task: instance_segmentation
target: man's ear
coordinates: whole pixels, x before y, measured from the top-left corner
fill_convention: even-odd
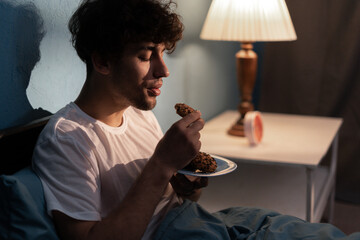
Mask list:
[[[96,52],[94,52],[91,56],[92,63],[95,71],[103,75],[108,75],[110,72],[110,67],[108,59]]]

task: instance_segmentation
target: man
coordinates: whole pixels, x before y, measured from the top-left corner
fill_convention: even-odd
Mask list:
[[[205,125],[199,112],[191,113],[177,122],[163,135],[154,116],[150,110],[155,107],[157,97],[160,93],[163,78],[170,76],[163,59],[164,51],[173,51],[177,41],[181,39],[183,28],[178,15],[172,12],[172,2],[159,2],[155,0],[84,0],[69,22],[73,44],[80,58],[87,64],[87,76],[83,88],[77,99],[66,106],[54,115],[40,135],[33,155],[33,168],[42,180],[48,211],[52,216],[59,235],[63,239],[158,239],[328,239],[345,239],[345,234],[328,224],[312,224],[293,217],[261,209],[249,208],[230,208],[220,212],[210,214],[192,201],[182,201],[186,198],[197,201],[201,188],[207,185],[206,179],[198,178],[191,182],[184,176],[176,173],[190,162],[200,149],[199,132]],[[354,233],[348,239],[360,239],[360,233]]]
[[[69,27],[72,34],[72,42],[80,58],[86,63],[87,69],[86,81],[77,99],[56,113],[45,128],[38,141],[33,158],[33,167],[42,180],[48,209],[54,220],[59,236],[63,239],[150,239],[160,222],[169,210],[182,203],[182,198],[198,199],[200,188],[207,184],[206,180],[200,178],[191,183],[182,175],[176,175],[177,170],[181,169],[187,165],[200,149],[199,132],[203,127],[204,123],[199,112],[194,112],[175,123],[163,136],[157,121],[151,111],[155,106],[164,78],[170,75],[163,59],[164,51],[173,52],[177,41],[182,37],[183,26],[177,14],[172,11],[172,2],[161,2],[153,0],[84,0],[70,20]]]

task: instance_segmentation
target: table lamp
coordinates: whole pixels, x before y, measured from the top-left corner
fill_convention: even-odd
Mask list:
[[[257,55],[253,50],[253,42],[258,41],[289,41],[297,38],[286,4],[284,0],[213,0],[211,4],[200,35],[201,39],[209,40],[238,41],[241,43],[241,50],[235,54],[236,60],[237,78],[241,99],[238,109],[241,118],[229,129],[228,134],[236,136],[244,136],[244,119],[246,112],[254,110],[252,99],[252,94],[256,77],[257,65]]]

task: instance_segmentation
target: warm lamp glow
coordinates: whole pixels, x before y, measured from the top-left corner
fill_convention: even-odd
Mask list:
[[[286,5],[285,0],[213,0],[209,10],[203,27],[200,35],[201,39],[210,40],[237,41],[242,43],[242,49],[236,55],[237,78],[241,99],[238,109],[240,114],[239,120],[229,129],[228,133],[235,136],[245,136],[244,129],[244,119],[247,112],[255,110],[252,103],[252,93],[256,77],[257,65],[257,54],[253,51],[253,47],[252,43],[256,41],[287,41],[296,40],[297,37]]]
[[[200,37],[207,40],[214,40],[237,41],[245,42],[264,41],[281,41],[296,40],[296,35],[286,4],[284,0],[213,0],[204,24]]]

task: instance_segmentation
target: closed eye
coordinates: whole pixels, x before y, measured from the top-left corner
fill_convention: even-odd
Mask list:
[[[150,61],[152,58],[153,52],[150,50],[146,49],[146,50],[141,51],[138,57],[141,61]]]
[[[159,49],[155,46],[142,46],[140,49],[140,53],[138,58],[142,61],[145,62],[150,61],[159,53],[159,54],[162,58],[165,50],[165,48],[161,49],[161,50]],[[160,50],[160,52],[158,51],[156,50]]]
[[[151,58],[143,57],[138,57],[141,61],[146,62],[151,60]]]

